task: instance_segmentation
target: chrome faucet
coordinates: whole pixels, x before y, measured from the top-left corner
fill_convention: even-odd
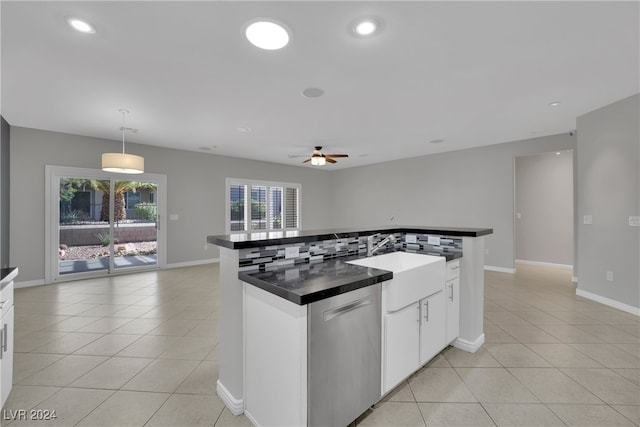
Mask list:
[[[370,236],[369,235],[367,244],[368,242],[367,249],[368,247],[367,256],[371,256],[375,254],[378,250],[382,249],[386,244],[390,242],[394,243],[396,240],[395,236],[393,234],[389,234],[389,235],[375,245],[373,245],[373,237],[375,236]]]

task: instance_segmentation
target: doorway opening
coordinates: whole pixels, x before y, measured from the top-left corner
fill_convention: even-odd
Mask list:
[[[514,209],[515,263],[548,266],[573,269],[574,261],[574,210],[575,206],[574,189],[574,150],[562,150],[562,151],[515,157],[515,186]]]

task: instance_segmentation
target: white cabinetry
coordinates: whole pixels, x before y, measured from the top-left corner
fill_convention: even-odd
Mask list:
[[[446,265],[446,280],[444,292],[446,299],[446,344],[450,344],[459,337],[460,325],[460,259],[449,261]]]
[[[395,312],[385,314],[383,323],[385,338],[383,356],[383,394],[391,389],[416,370],[420,364],[419,356],[420,350],[419,346],[420,322],[420,303],[416,302]]]
[[[448,344],[445,342],[446,326],[446,313],[445,300],[443,291],[440,291],[420,301],[421,312],[420,333],[420,365],[423,365],[440,352]]]
[[[1,283],[0,298],[0,408],[5,404],[12,387],[13,373],[13,341],[14,319],[13,296],[13,281]]]
[[[445,258],[411,254],[401,254],[416,259],[415,267],[404,269],[399,268],[393,271],[394,276],[392,280],[383,283],[382,290],[383,321],[382,394],[387,393],[428,361],[445,347],[446,323],[446,303],[443,290],[445,281]],[[377,268],[385,268],[383,264]]]

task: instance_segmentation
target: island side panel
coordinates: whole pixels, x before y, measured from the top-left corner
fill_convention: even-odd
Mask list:
[[[307,306],[295,304],[245,282],[244,310],[245,326],[245,415],[255,426],[307,426]]]
[[[220,247],[220,296],[221,302],[220,307],[219,364],[219,378],[217,384],[217,394],[234,415],[238,415],[244,412],[244,395],[243,352],[244,339],[243,330],[243,290],[242,283],[238,278],[238,263],[239,255],[237,250]]]
[[[454,347],[469,352],[475,352],[481,347],[485,340],[483,324],[484,308],[484,237],[463,237],[463,243],[460,273],[460,331],[458,339],[453,342]]]

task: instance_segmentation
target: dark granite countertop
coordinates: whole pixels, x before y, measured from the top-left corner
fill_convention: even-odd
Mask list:
[[[402,232],[406,233],[427,234],[456,237],[479,237],[494,233],[492,228],[467,228],[445,227],[407,226],[391,226],[374,228],[353,228],[318,230],[285,231],[271,232],[239,233],[240,234],[207,236],[207,242],[213,244],[231,249],[241,249],[275,245],[281,245],[332,239],[373,235],[379,233],[388,234]]]
[[[389,271],[348,264],[347,261],[359,257],[343,257],[322,262],[309,263],[263,272],[242,272],[238,274],[239,279],[299,305],[304,305],[391,279],[394,275]]]
[[[0,269],[0,289],[5,287],[7,285],[17,276],[18,272],[18,268],[16,267],[13,267],[9,268],[4,268]]]
[[[392,279],[394,274],[390,271],[348,264],[348,261],[363,258],[359,256],[348,256],[322,261],[278,268],[262,272],[241,272],[237,275],[239,279],[299,305],[304,305],[384,281]],[[427,254],[445,257],[447,262],[462,257],[461,253],[440,252]]]

